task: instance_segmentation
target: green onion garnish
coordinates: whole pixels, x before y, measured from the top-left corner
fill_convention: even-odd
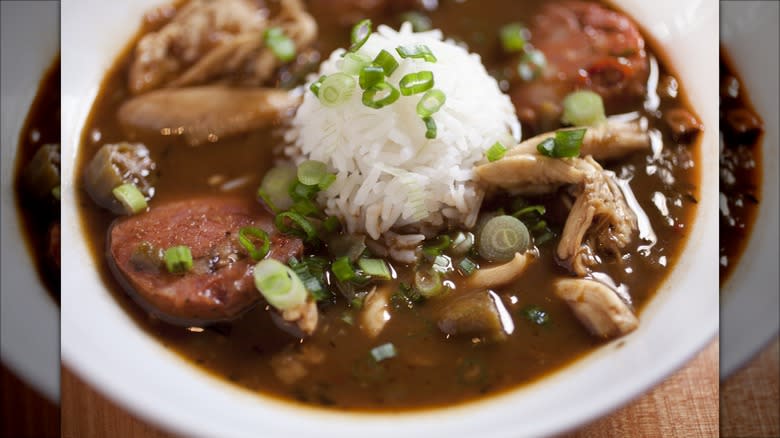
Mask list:
[[[297,178],[300,183],[309,186],[317,185],[320,183],[327,173],[327,165],[323,162],[315,160],[307,160],[300,164],[297,169]]]
[[[498,160],[504,157],[505,153],[507,152],[507,148],[500,142],[496,142],[486,151],[486,156],[489,162],[493,162]]]
[[[306,199],[300,199],[295,202],[291,208],[291,211],[299,214],[305,217],[310,216],[318,216],[320,212],[319,207],[312,200]]]
[[[591,126],[606,120],[605,111],[603,101],[600,95],[588,90],[580,90],[567,95],[563,102],[563,109],[562,122],[568,124],[576,126]]]
[[[541,76],[546,66],[546,58],[543,52],[536,50],[531,50],[523,54],[517,68],[519,77],[525,81],[530,81]]]
[[[328,107],[335,107],[349,100],[353,93],[356,85],[355,79],[351,76],[345,73],[335,73],[325,78],[320,86],[318,94],[319,99],[322,104]]]
[[[547,324],[550,322],[548,313],[539,307],[534,305],[532,305],[525,308],[521,311],[524,317],[534,324],[542,326]]]
[[[395,347],[392,343],[386,343],[371,349],[371,355],[376,362],[381,362],[381,361],[395,357],[397,355],[397,351]]]
[[[296,55],[296,50],[294,41],[286,36],[282,28],[280,27],[271,27],[266,30],[264,34],[264,40],[265,44],[274,54],[277,58],[283,62],[288,62],[294,59]]]
[[[363,67],[359,73],[359,84],[361,89],[365,90],[375,85],[384,81],[385,77],[385,72],[382,66],[375,65],[371,64]]]
[[[371,108],[378,109],[393,103],[400,97],[400,92],[395,87],[385,82],[381,82],[372,86],[365,91],[362,97],[362,103],[366,106]]]
[[[254,268],[254,282],[256,287],[270,305],[280,310],[285,310],[294,308],[302,305],[306,302],[307,294],[305,287],[293,270],[276,260],[272,259],[266,259],[257,263]]]
[[[357,23],[353,28],[351,32],[351,45],[348,50],[348,52],[355,52],[361,48],[365,43],[368,39],[372,32],[372,23],[370,19],[364,19]]]
[[[356,274],[355,270],[350,262],[348,257],[345,256],[337,258],[331,265],[331,270],[338,280],[344,282],[349,281],[355,278]]]
[[[60,185],[56,185],[58,186],[53,187],[51,191],[52,196],[57,200],[59,201],[61,198],[61,189]]]
[[[554,157],[555,141],[554,137],[550,137],[545,139],[537,145],[537,151],[541,154],[550,157]]]
[[[295,212],[288,211],[278,214],[275,218],[275,225],[278,230],[284,234],[288,234],[297,236],[303,238],[307,241],[313,241],[317,235],[315,229],[311,223],[301,215]],[[293,225],[288,225],[286,220],[290,221]]]
[[[123,206],[127,214],[135,214],[147,209],[148,205],[144,196],[138,188],[133,183],[126,183],[114,188],[112,192],[114,196]]]
[[[342,61],[342,65],[341,70],[345,73],[352,75],[359,75],[362,68],[370,64],[371,60],[367,56],[356,53],[346,53]]]
[[[435,139],[437,135],[437,127],[435,122],[432,117],[423,117],[422,119],[426,126],[426,130],[425,137],[429,139]]]
[[[189,247],[181,245],[172,247],[165,250],[163,258],[167,269],[169,273],[178,274],[183,274],[192,269],[193,261],[191,251]]]
[[[485,223],[481,229],[478,236],[477,248],[480,255],[488,260],[499,261],[508,261],[512,259],[517,252],[521,253],[525,251],[530,244],[530,235],[528,230],[524,224],[518,219],[512,216],[505,215],[501,215],[492,218]]]
[[[546,208],[542,205],[533,205],[525,207],[512,214],[512,216],[519,218],[526,215],[533,213],[540,215],[544,215],[546,212]]]
[[[399,63],[391,53],[383,49],[379,53],[373,61],[372,64],[382,67],[384,71],[385,76],[390,77],[398,67]]]
[[[293,201],[289,193],[292,187],[296,182],[297,170],[293,167],[285,166],[271,168],[265,175],[258,190],[258,195],[274,213],[285,210],[292,206]]]
[[[318,188],[321,190],[326,190],[336,181],[337,177],[335,174],[331,173],[327,173],[318,184]]]
[[[318,257],[312,257],[304,261],[299,261],[293,256],[289,261],[290,267],[301,281],[307,291],[313,296],[316,301],[321,301],[327,299],[330,295],[327,290],[323,287],[324,271],[327,261]]]
[[[421,117],[430,117],[442,107],[446,101],[446,96],[440,89],[429,89],[423,96],[418,103],[416,108],[417,114]]]
[[[468,257],[464,257],[458,264],[458,269],[460,273],[464,276],[470,276],[478,268],[477,264]]]
[[[322,75],[319,79],[311,84],[309,88],[315,96],[319,96],[319,91],[321,87],[322,83],[327,77],[326,75]]]
[[[423,14],[419,12],[415,11],[411,11],[401,15],[401,22],[410,22],[414,31],[417,32],[423,32],[431,29],[432,24],[430,18]]]
[[[556,132],[554,137],[546,139],[537,145],[537,149],[540,154],[550,157],[557,158],[567,158],[579,156],[581,146],[587,129],[582,127],[581,129],[574,129],[560,130]]]
[[[238,235],[238,241],[247,251],[252,259],[256,261],[262,260],[268,253],[270,249],[270,239],[268,234],[264,231],[255,227],[248,226],[240,229]],[[260,243],[259,248],[252,242],[252,237],[259,239]]]
[[[396,48],[397,53],[404,59],[408,58],[423,59],[428,62],[436,63],[437,59],[433,54],[428,46],[423,44],[417,44],[419,45],[407,46],[400,46]]]
[[[414,287],[420,295],[426,298],[434,297],[443,291],[443,284],[440,273],[434,269],[416,270],[414,278]]]
[[[469,232],[458,232],[452,242],[451,248],[451,252],[453,255],[460,256],[467,254],[473,246],[475,239],[473,234]]]
[[[324,229],[328,232],[334,232],[338,230],[341,224],[338,218],[334,216],[329,216],[324,220],[322,225]]]
[[[432,268],[440,273],[445,274],[453,270],[452,263],[451,259],[445,255],[437,255],[433,261]]]
[[[387,280],[392,279],[392,275],[388,266],[384,260],[380,259],[360,258],[358,261],[358,266],[362,269],[364,273],[372,277]]]
[[[444,234],[439,236],[433,241],[423,246],[422,250],[424,254],[429,256],[434,257],[441,255],[445,249],[449,248],[451,244],[452,240],[448,235]]]
[[[316,195],[319,191],[319,187],[316,185],[311,185],[311,186],[303,184],[296,179],[296,180],[290,188],[288,193],[290,197],[293,201],[305,200],[312,200]]]
[[[400,92],[405,96],[422,93],[430,89],[434,86],[434,79],[432,71],[420,71],[415,73],[410,73],[404,76],[399,83]]]
[[[500,35],[502,46],[505,52],[509,53],[520,52],[525,48],[527,30],[519,23],[512,23],[501,28]]]

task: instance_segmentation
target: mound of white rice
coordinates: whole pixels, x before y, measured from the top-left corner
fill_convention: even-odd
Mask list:
[[[350,232],[367,234],[374,239],[394,240],[390,244],[413,245],[425,238],[418,233],[431,234],[447,226],[473,227],[484,195],[474,180],[473,167],[485,159],[485,151],[498,140],[508,147],[521,135],[513,105],[482,65],[480,57],[449,41],[444,41],[439,30],[415,33],[409,23],[404,23],[398,32],[386,26],[380,26],[358,52],[372,59],[383,49],[393,54],[401,65],[387,81],[396,87],[405,74],[426,70],[433,72],[436,87],[446,94],[446,103],[433,117],[438,129],[437,138],[429,140],[425,136],[425,126],[415,109],[422,95],[402,96],[394,103],[381,109],[371,109],[361,102],[362,91],[357,86],[350,100],[335,108],[325,107],[308,89],[286,136],[290,144],[285,153],[298,163],[307,159],[323,161],[337,174],[337,180],[319,199],[328,214],[340,217]],[[432,64],[419,59],[402,59],[396,52],[397,46],[426,44],[438,60]],[[343,49],[338,49],[323,63],[317,76],[340,72]]]

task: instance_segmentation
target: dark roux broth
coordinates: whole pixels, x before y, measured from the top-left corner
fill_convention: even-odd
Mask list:
[[[727,53],[721,47],[720,66],[720,129],[721,133],[720,160],[720,278],[721,285],[725,282],[739,260],[748,240],[759,206],[761,182],[761,139],[763,132],[763,123],[751,105],[748,95]]]
[[[17,152],[15,186],[16,200],[24,235],[32,253],[36,269],[42,282],[51,296],[59,303],[60,299],[60,274],[58,264],[50,247],[50,230],[54,225],[58,227],[60,216],[60,204],[51,195],[41,199],[30,195],[24,181],[26,168],[36,153],[45,144],[60,144],[60,60],[58,55],[44,75],[35,98],[31,106],[20,135]],[[59,244],[57,243],[55,252],[59,252]]]
[[[111,276],[105,256],[106,232],[114,216],[95,206],[84,190],[78,191],[82,221],[107,286],[138,324],[166,346],[209,371],[247,389],[305,403],[351,410],[396,410],[449,405],[504,391],[535,380],[559,369],[602,343],[586,331],[564,302],[553,295],[551,281],[570,274],[554,260],[554,241],[541,246],[540,255],[518,282],[497,290],[515,322],[515,332],[503,343],[486,343],[478,339],[448,338],[437,329],[435,316],[441,305],[434,299],[411,308],[401,300],[393,300],[391,320],[377,339],[371,339],[343,320],[351,311],[342,297],[322,306],[317,333],[301,343],[275,327],[264,307],[258,307],[234,323],[188,330],[152,319],[130,300]],[[697,142],[677,143],[661,118],[665,110],[687,105],[681,89],[674,96],[662,95],[659,108],[647,112],[639,101],[628,109],[645,116],[662,145],[656,158],[640,152],[609,167],[623,178],[631,178],[631,186],[654,226],[658,241],[644,253],[638,248],[648,243],[637,239],[625,250],[626,260],[599,265],[599,270],[629,291],[637,311],[645,305],[673,265],[688,234],[698,194]],[[210,176],[218,173],[229,179],[252,174],[252,182],[236,192],[252,198],[264,171],[272,165],[272,148],[282,141],[273,129],[196,148],[179,145],[165,137],[127,139],[119,127],[115,116],[120,103],[127,98],[126,79],[131,50],[123,52],[103,83],[84,131],[77,167],[80,173],[101,144],[129,140],[147,144],[160,172],[151,208],[175,199],[218,191],[207,183]],[[442,1],[437,9],[429,13],[434,27],[468,44],[471,50],[479,53],[489,70],[501,69],[502,62],[495,31],[508,22],[527,21],[543,3],[538,1],[497,0],[489,2]],[[270,359],[285,348],[311,348],[325,352],[324,363],[307,368],[310,373],[291,387],[276,379]],[[326,1],[307,4],[320,25],[316,48],[323,57],[347,43],[348,29],[336,23]],[[386,342],[392,342],[399,353],[396,358],[374,364],[368,351]],[[549,314],[549,323],[540,326],[526,319],[523,310],[533,304]],[[532,200],[546,204],[551,212],[561,208],[551,196]],[[552,226],[560,229],[566,217],[551,214]],[[397,26],[398,18],[394,15],[375,20]],[[402,281],[409,276],[408,269],[396,266]],[[502,199],[490,200],[486,208],[502,206]],[[671,73],[661,64],[660,76],[667,79]]]

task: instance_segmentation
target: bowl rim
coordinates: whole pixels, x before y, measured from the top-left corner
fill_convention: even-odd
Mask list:
[[[545,378],[507,393],[447,408],[395,413],[368,414],[303,408],[237,388],[195,369],[186,361],[136,332],[124,333],[123,344],[146,353],[144,367],[117,355],[100,339],[90,335],[72,316],[80,309],[71,306],[70,291],[63,290],[63,361],[80,376],[112,399],[148,421],[178,433],[200,436],[244,436],[249,431],[262,430],[267,436],[288,435],[292,431],[330,436],[357,435],[368,431],[381,437],[407,433],[414,435],[440,435],[445,429],[455,434],[486,434],[486,424],[494,436],[517,436],[520,426],[524,435],[535,436],[563,432],[616,408],[635,397],[680,367],[715,337],[718,324],[717,268],[716,245],[707,237],[717,225],[717,192],[701,198],[693,228],[680,259],[664,284],[642,313],[643,324],[638,331],[619,342],[609,344],[555,373],[560,379]],[[667,63],[697,56],[715,63],[717,58],[717,3],[707,0],[690,1],[687,18],[695,22],[671,23],[664,20],[658,3],[675,4],[676,0],[662,0],[651,6],[639,0],[623,0],[619,5],[639,21],[667,53]],[[64,144],[78,145],[85,118],[98,89],[86,87],[86,94],[74,94],[67,110],[63,107]],[[718,82],[712,82],[712,90],[693,90],[693,80],[685,83],[691,101],[707,127],[717,125],[717,96],[708,96]],[[701,187],[713,187],[717,177],[716,133],[706,128],[701,146],[702,164]],[[193,406],[177,407],[176,403],[187,403],[181,391],[209,400],[211,405],[232,407],[241,412],[222,411],[218,421],[211,415],[195,415]],[[63,45],[74,43],[85,37],[72,20],[78,16],[66,8],[63,12]],[[684,31],[686,26],[701,33],[705,50],[692,51],[690,43],[672,44],[675,33]],[[72,147],[63,159],[63,194],[73,196],[73,162],[75,151]],[[685,316],[698,323],[681,332],[673,332],[663,326],[662,314]],[[129,32],[125,29],[116,32],[96,45],[113,54],[129,39]],[[90,283],[89,263],[82,267],[63,271],[63,284]],[[63,93],[67,93],[66,83],[81,74],[79,60],[63,56]],[[81,236],[75,208],[68,208],[63,214],[63,227],[70,227],[70,236]],[[687,297],[678,290],[686,286],[694,288],[702,302],[698,309],[683,309]],[[613,369],[641,369],[641,377],[624,378],[616,386],[608,372]],[[557,400],[549,394],[572,395],[564,399],[574,411],[545,410]],[[138,383],[154,377],[155,403],[149,403],[149,387]],[[114,60],[99,60],[100,78]],[[661,333],[653,346],[645,333]],[[706,68],[701,68],[702,82],[712,81]],[[534,421],[519,426],[515,421],[523,416]],[[85,354],[85,343],[91,341],[94,355]],[[653,356],[662,341],[665,355]],[[167,375],[168,367],[177,371],[178,376]],[[594,366],[601,366],[602,373],[593,375]],[[668,285],[678,280],[677,293]],[[111,315],[123,324],[121,313]],[[177,386],[177,380],[188,383],[187,387]],[[585,392],[599,384],[600,391]],[[69,248],[83,250],[83,243]],[[133,5],[130,15],[141,7]],[[103,19],[110,22],[111,14]]]

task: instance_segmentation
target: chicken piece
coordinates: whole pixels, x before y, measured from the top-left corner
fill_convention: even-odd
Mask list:
[[[281,325],[275,317],[274,320],[279,326],[289,333],[297,337],[301,338],[312,335],[317,327],[318,319],[318,309],[316,303],[313,299],[308,299],[304,304],[298,307],[282,311],[280,315],[284,323]]]
[[[301,95],[276,89],[250,88],[235,88],[218,85],[211,85],[178,89],[161,89],[138,96],[124,103],[118,111],[119,122],[130,137],[137,133],[171,135],[182,135],[187,143],[194,146],[262,128],[276,122],[281,116],[297,107],[300,101]]]
[[[638,325],[638,320],[627,304],[611,289],[605,285],[596,281],[587,279],[561,279],[554,282],[554,286],[556,295],[567,302],[576,316],[588,329],[593,335],[607,339],[624,335],[636,329]]]
[[[325,358],[325,354],[321,349],[307,343],[302,343],[289,346],[271,358],[270,364],[277,378],[287,385],[291,385],[303,378],[308,374],[308,367],[320,364]]]
[[[466,286],[475,289],[489,289],[503,286],[511,282],[522,275],[525,271],[530,261],[534,256],[527,252],[524,254],[516,253],[512,260],[496,267],[484,269],[479,269],[466,279]]]
[[[390,298],[392,290],[388,287],[375,287],[369,292],[364,301],[363,310],[359,318],[360,327],[370,338],[376,338],[381,332],[391,317],[388,311]]]
[[[628,244],[637,228],[637,217],[627,204],[622,192],[614,180],[614,174],[604,171],[598,163],[590,157],[582,159],[582,168],[590,167],[576,200],[569,213],[556,251],[557,257],[568,264],[573,271],[580,276],[586,275],[590,266],[599,263],[601,259],[594,253],[608,250],[620,258],[620,250]]]
[[[618,159],[640,150],[644,150],[650,147],[650,138],[646,130],[637,121],[627,122],[607,121],[597,125],[588,127],[579,151],[581,156],[591,155],[594,159],[600,161]],[[555,136],[555,130],[527,139],[508,151],[506,157],[525,154],[536,154],[538,145],[543,141]]]
[[[163,87],[180,87],[200,84],[223,76],[237,76],[245,84],[260,85],[268,79],[278,65],[278,59],[264,45],[264,31],[270,27],[279,26],[294,42],[298,50],[309,45],[316,37],[316,22],[304,10],[300,0],[282,0],[280,13],[271,20],[268,16],[269,10],[258,0],[190,0],[175,13],[170,21],[157,31],[145,35],[136,46],[134,59],[129,71],[129,89],[137,94]]]
[[[533,153],[508,155],[499,160],[478,166],[474,170],[482,183],[506,189],[519,194],[538,194],[552,192],[560,186],[581,183],[587,174],[577,167],[580,159],[563,159],[551,158]]]

